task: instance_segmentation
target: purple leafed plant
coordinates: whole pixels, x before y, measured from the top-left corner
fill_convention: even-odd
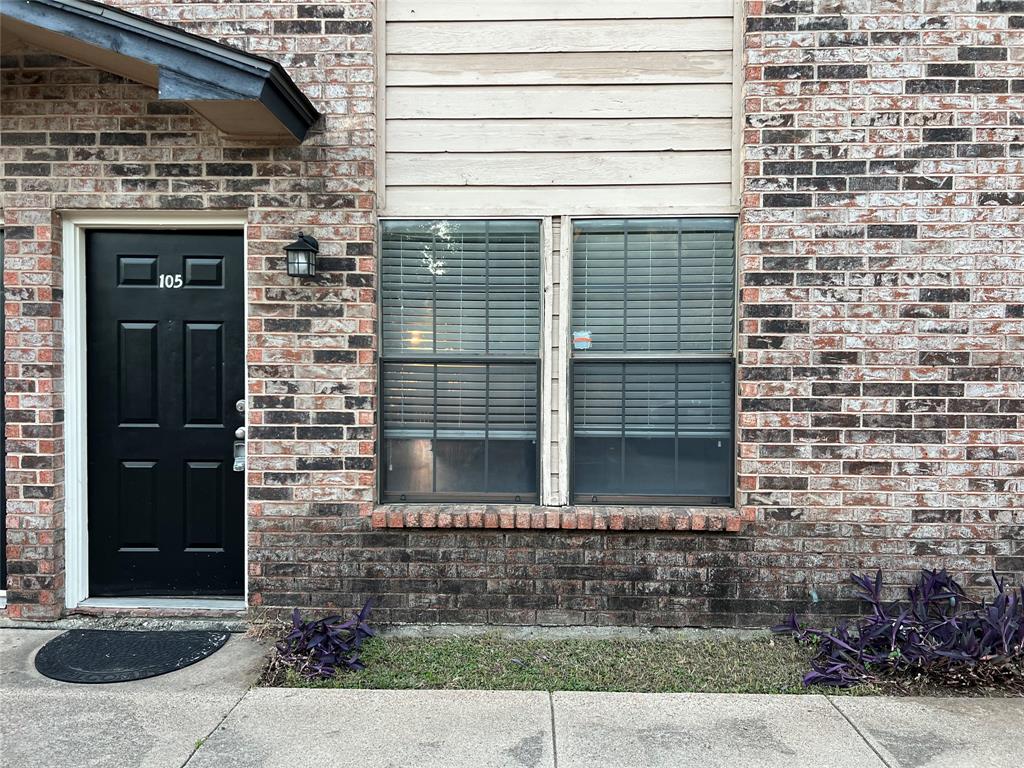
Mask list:
[[[303,622],[298,608],[293,611],[291,629],[276,646],[277,654],[272,664],[278,671],[292,670],[308,680],[332,679],[340,670],[357,671],[366,667],[359,658],[364,641],[376,634],[367,622],[372,601],[368,600],[357,614],[345,621],[338,615]]]
[[[848,687],[864,683],[928,683],[955,687],[996,686],[1024,692],[1024,586],[1009,589],[993,572],[996,592],[991,601],[974,602],[946,571],[923,570],[917,584],[909,588],[906,602],[885,603],[882,599],[882,576],[880,570],[875,577],[853,575],[852,579],[859,588],[857,597],[869,606],[868,613],[852,622],[844,621],[830,631],[802,626],[794,613],[773,632],[792,635],[797,642],[817,648],[809,672],[803,679],[805,685]]]

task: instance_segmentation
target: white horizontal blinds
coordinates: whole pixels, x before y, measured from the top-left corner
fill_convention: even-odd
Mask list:
[[[382,256],[383,348],[385,355],[531,355],[539,353],[540,319],[540,224],[532,221],[393,221],[383,223]]]
[[[734,372],[731,363],[690,363],[676,365],[676,384],[675,395],[677,436],[689,436],[695,434],[709,434],[731,440],[733,425]]]
[[[732,411],[732,366],[729,362],[687,363],[659,362],[588,363],[580,359],[574,364],[573,413],[574,434],[578,437],[720,437],[727,440],[731,433]]]
[[[535,364],[499,363],[470,364],[400,363],[384,363],[383,423],[385,436],[389,438],[485,439],[535,439],[537,428],[537,373]]]
[[[732,349],[735,259],[733,221],[726,219],[695,220],[677,219],[578,221],[574,228],[573,273],[573,331],[589,330],[592,341],[591,352],[670,353],[730,353]]]
[[[487,222],[487,241],[489,252],[487,279],[488,298],[487,317],[488,338],[487,351],[491,354],[540,354],[540,307],[541,287],[540,250],[541,229],[539,222]]]
[[[456,365],[434,365],[436,378],[434,410],[436,437],[440,439],[482,439],[486,437],[488,416],[487,409],[487,365]]]
[[[594,437],[617,437],[622,434],[624,421],[625,391],[624,365],[617,363],[575,363],[572,370],[573,388],[572,415],[573,431],[576,436],[584,435]]]
[[[433,352],[434,347],[434,272],[439,268],[434,264],[435,246],[432,222],[383,222],[382,227],[381,260],[382,350],[385,354],[406,351],[421,353]]]

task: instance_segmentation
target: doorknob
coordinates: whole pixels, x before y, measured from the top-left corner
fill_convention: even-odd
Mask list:
[[[246,428],[243,426],[239,426],[235,431],[235,437],[240,440],[244,440],[246,437]]]

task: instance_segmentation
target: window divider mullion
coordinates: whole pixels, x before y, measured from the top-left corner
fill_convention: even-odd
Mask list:
[[[677,304],[677,327],[676,346],[677,352],[682,352],[682,326],[683,304],[682,277],[683,273],[682,266],[683,256],[682,243],[682,220],[677,220],[677,252],[676,256],[677,266],[677,288],[676,292]]]
[[[431,462],[431,490],[432,494],[437,494],[437,457],[439,441],[438,436],[438,420],[437,416],[439,364],[435,361],[432,365],[433,375],[432,382],[433,386],[432,401],[434,409],[434,417],[432,421]],[[436,355],[438,347],[437,325],[438,305],[438,297],[436,268],[432,266],[429,270],[431,274],[431,289],[433,308],[431,315],[431,348]],[[431,254],[430,261],[431,265],[436,265],[437,257],[437,234],[433,231],[431,242]]]
[[[626,371],[627,363],[621,362],[621,433],[620,456],[620,487],[624,486],[626,477],[626,390]]]
[[[485,492],[490,491],[489,480],[490,442],[490,375],[491,363],[484,363],[484,386],[483,390],[484,408],[484,476],[483,487]]]
[[[437,328],[438,298],[437,281],[436,268],[430,268],[431,278],[431,293],[432,301],[431,324],[431,349],[436,355],[438,348]],[[436,264],[437,254],[437,237],[436,233],[432,233],[430,260],[431,265]]]
[[[439,366],[436,363],[432,365],[432,402],[435,413],[431,423],[432,429],[431,452],[431,493],[437,493],[436,470],[436,461],[438,441],[438,421],[436,412],[437,410],[438,388],[438,370]]]
[[[490,328],[490,254],[489,250],[490,242],[490,221],[484,222],[484,284],[483,288],[484,300],[484,353],[488,355],[491,351]]]
[[[629,257],[629,221],[627,218],[624,222],[623,247],[623,316],[622,343],[622,352],[626,353],[628,350],[627,340],[629,336]]]
[[[679,487],[679,434],[680,430],[679,417],[680,383],[680,373],[683,363],[677,363],[673,365],[674,371],[674,405],[673,446],[674,450],[673,473],[673,483],[672,490],[674,494]]]

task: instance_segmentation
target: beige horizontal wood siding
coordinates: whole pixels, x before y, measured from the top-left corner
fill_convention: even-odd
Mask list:
[[[579,19],[728,17],[732,11],[732,0],[387,0],[385,18],[389,21],[481,21]]]
[[[731,209],[731,185],[718,183],[686,183],[685,179],[678,184],[644,185],[558,186],[512,186],[504,185],[482,186],[389,186],[387,206],[383,216],[430,216],[435,217],[539,214],[539,212],[563,209],[578,215],[624,215],[691,213],[718,214]]]
[[[730,83],[732,79],[732,56],[730,51],[675,51],[669,52],[536,53],[497,57],[492,54],[409,55],[389,54],[386,61],[389,86],[515,85],[574,85],[714,83]]]
[[[731,171],[727,152],[693,152],[525,153],[398,154],[391,160],[389,173],[393,184],[400,186],[435,184],[453,186],[537,185],[584,186],[648,184],[674,184],[681,178],[699,178],[714,182],[728,183]]]
[[[731,146],[731,119],[724,118],[570,119],[547,118],[519,119],[476,118],[472,119],[406,119],[388,121],[385,141],[391,153],[491,152],[496,153],[522,152],[525,146],[532,152],[564,152],[568,147],[577,152],[603,153],[628,150],[640,152],[661,151],[728,150]]]
[[[384,216],[608,214],[731,212],[734,169],[734,28],[732,0],[595,0],[491,2],[472,0],[385,0],[384,174]]]
[[[386,29],[386,53],[391,54],[442,54],[476,53],[593,52],[630,50],[635,51],[678,51],[729,50],[732,46],[732,28],[730,19],[637,19],[469,22],[391,22]]]
[[[678,85],[598,86],[538,86],[500,87],[393,87],[388,89],[388,119],[421,118],[441,119],[454,118],[537,118],[556,117],[566,119],[597,117],[631,118],[640,115],[651,117],[730,117],[732,110],[732,89],[728,84],[684,84]]]

